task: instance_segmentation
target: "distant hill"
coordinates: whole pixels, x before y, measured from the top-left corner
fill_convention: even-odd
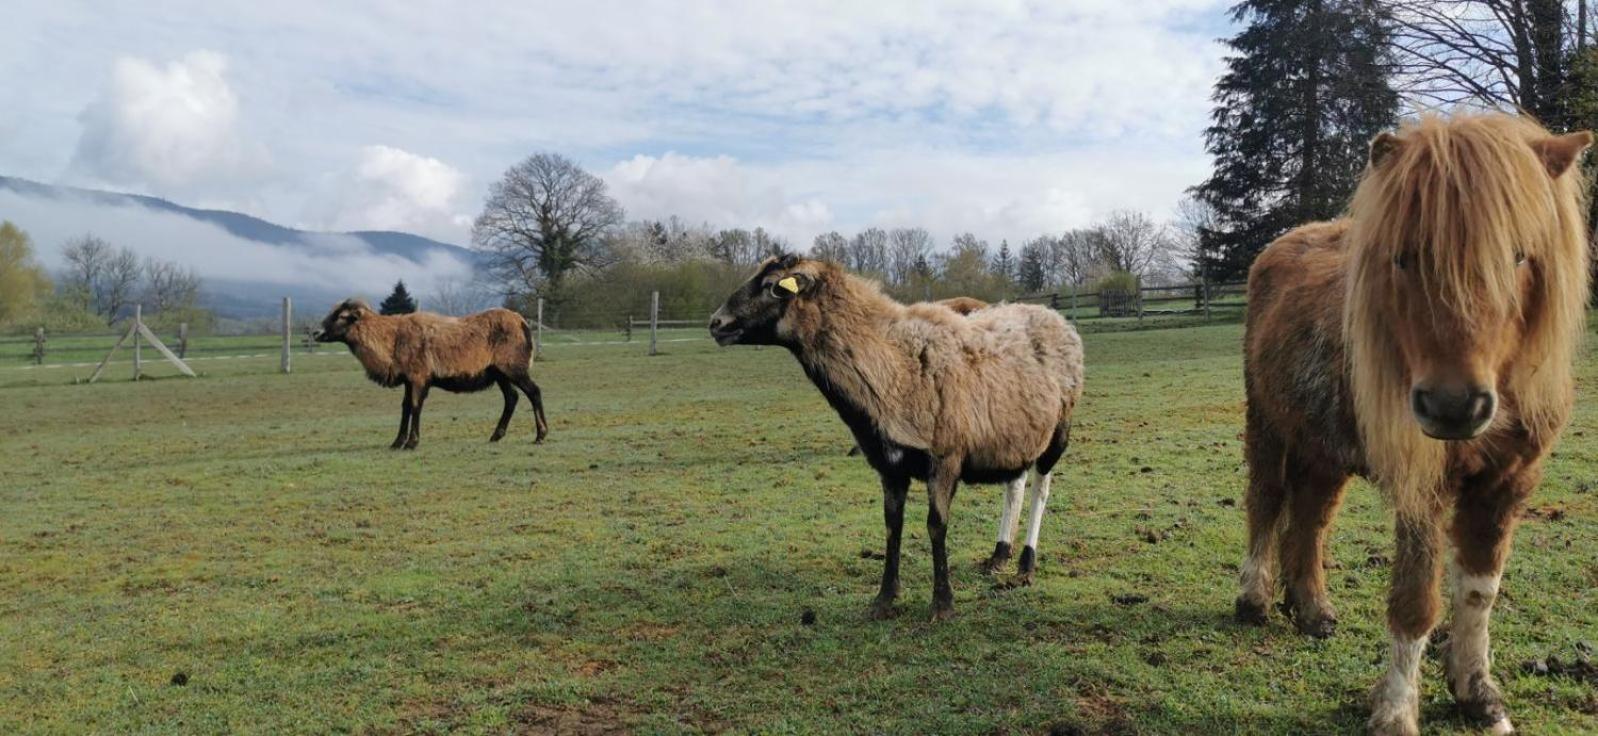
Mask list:
[[[446,256],[468,266],[479,262],[477,254],[460,246],[408,233],[387,231],[319,232],[288,228],[256,217],[232,211],[188,207],[157,197],[47,184],[21,178],[0,176],[0,194],[8,191],[27,198],[58,203],[66,209],[50,223],[18,222],[25,229],[43,236],[74,231],[74,214],[108,212],[133,206],[219,228],[242,241],[284,249],[286,253],[335,258],[350,251],[370,251],[367,255],[404,258],[424,274],[430,259]],[[210,275],[202,273],[206,280],[205,303],[224,317],[245,319],[275,314],[281,296],[290,296],[307,305],[300,310],[318,311],[353,292],[350,287],[321,285],[309,279],[304,284],[292,278],[258,279]],[[354,289],[354,293],[365,291],[369,297],[380,298],[376,285]],[[0,219],[17,216],[0,211]],[[119,243],[129,238],[127,234],[113,240]]]

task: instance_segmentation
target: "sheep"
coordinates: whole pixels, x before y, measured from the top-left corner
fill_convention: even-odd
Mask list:
[[[930,303],[945,306],[963,315],[968,315],[972,312],[987,308],[989,303],[970,297],[958,296],[935,301]],[[859,444],[852,446],[850,450],[846,453],[848,457],[856,457],[862,453]],[[1001,543],[1005,542],[1001,534]],[[986,567],[983,569],[991,571],[991,569]]]
[[[985,566],[996,567],[1008,558],[1028,470],[1036,473],[1028,537],[1019,562],[1017,584],[1027,584],[1036,566],[1036,546],[1054,467],[1068,446],[1072,412],[1083,390],[1082,345],[1077,333],[1062,316],[1043,307],[1011,304],[990,307],[963,316],[945,305],[901,304],[887,297],[876,283],[849,274],[833,263],[785,255],[772,257],[712,315],[708,328],[718,344],[773,345],[786,347],[850,429],[882,483],[887,544],[881,587],[869,611],[873,619],[895,616],[904,507],[911,479],[926,480],[929,498],[928,528],[933,554],[934,582],[932,620],[943,620],[953,615],[953,595],[948,573],[946,532],[951,502],[959,482],[1008,484],[997,547]]]
[[[504,409],[489,442],[498,442],[505,434],[517,402],[517,388],[526,394],[537,418],[535,444],[542,444],[548,431],[540,389],[531,379],[528,368],[533,355],[532,335],[527,321],[516,312],[497,308],[459,318],[423,312],[390,316],[380,315],[359,299],[349,299],[335,306],[312,336],[321,343],[341,342],[347,345],[373,381],[385,387],[405,386],[400,427],[391,449],[414,450],[418,444],[421,410],[431,386],[458,393],[476,392],[497,384],[504,397]]]

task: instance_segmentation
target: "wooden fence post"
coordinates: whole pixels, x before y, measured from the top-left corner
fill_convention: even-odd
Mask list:
[[[659,292],[653,290],[651,300],[650,329],[650,346],[649,355],[653,356],[658,354],[657,346],[659,313]]]
[[[625,329],[625,342],[631,342],[633,334],[633,325],[634,319],[633,315],[628,314]]]
[[[286,375],[291,372],[291,356],[292,310],[290,297],[284,297],[282,304],[282,342],[280,371]]]
[[[1073,321],[1077,320],[1078,316],[1078,287],[1074,282],[1071,287],[1071,315],[1070,319]]]
[[[544,298],[538,297],[536,305],[536,320],[537,324],[535,333],[534,354],[533,358],[536,362],[541,354],[541,346],[543,326]]]
[[[133,380],[138,380],[142,370],[141,341],[140,335],[138,331],[138,326],[142,324],[142,305],[135,305],[135,310],[133,320]]]
[[[46,340],[43,326],[36,328],[34,337],[35,341],[33,356],[36,365],[42,365],[45,354],[45,348]]]
[[[178,333],[178,357],[181,359],[186,358],[186,353],[188,345],[188,322],[183,322],[179,324]]]

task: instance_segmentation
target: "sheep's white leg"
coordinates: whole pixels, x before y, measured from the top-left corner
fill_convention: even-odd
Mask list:
[[[1489,723],[1493,734],[1510,734],[1514,729],[1505,710],[1501,693],[1491,674],[1489,619],[1500,585],[1500,572],[1477,575],[1462,572],[1456,564],[1451,571],[1453,579],[1453,622],[1446,661],[1447,678],[1455,698],[1478,718]]]
[[[1039,473],[1032,489],[1032,497],[1026,541],[1018,565],[1017,584],[1025,585],[1030,583],[1031,577],[1036,567],[1036,554],[1043,518],[1050,492],[1052,477],[1051,473]]]
[[[1019,523],[1022,504],[1024,497],[1027,477],[1025,473],[1006,485],[1003,506],[998,522],[996,546],[992,554],[981,566],[984,572],[992,573],[1002,568],[1012,556],[1013,544]]]

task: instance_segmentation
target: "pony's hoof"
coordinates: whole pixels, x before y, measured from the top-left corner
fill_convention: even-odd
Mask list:
[[[1255,626],[1265,626],[1268,622],[1268,612],[1264,604],[1251,601],[1241,597],[1236,599],[1234,617],[1238,623]]]
[[[1470,719],[1478,723],[1489,725],[1493,734],[1506,734],[1514,732],[1514,727],[1508,717],[1502,694],[1497,685],[1485,671],[1479,671],[1468,677],[1462,692],[1452,673],[1446,673],[1460,710]]]
[[[1378,720],[1374,715],[1367,725],[1367,732],[1372,736],[1419,736],[1420,732],[1417,719],[1413,716],[1398,716]]]
[[[1335,617],[1326,615],[1310,618],[1295,619],[1295,626],[1302,635],[1317,639],[1329,639],[1336,633],[1337,621]]]
[[[878,599],[873,602],[868,611],[868,615],[871,620],[878,621],[890,620],[897,617],[899,612],[891,600],[886,600]]]

